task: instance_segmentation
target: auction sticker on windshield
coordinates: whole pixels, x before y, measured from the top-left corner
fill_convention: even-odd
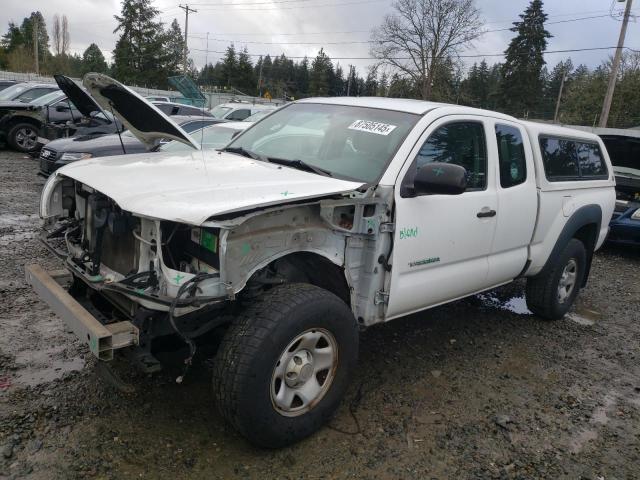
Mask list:
[[[348,128],[348,129],[367,132],[382,135],[387,135],[393,131],[397,126],[378,122],[362,120],[355,120]]]

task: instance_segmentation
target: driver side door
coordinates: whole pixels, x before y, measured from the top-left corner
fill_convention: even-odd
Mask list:
[[[489,260],[496,224],[497,197],[494,164],[489,155],[487,133],[489,129],[488,121],[482,117],[453,115],[442,118],[430,125],[417,144],[398,178],[395,190],[395,228],[389,301],[386,316],[389,319],[414,312],[474,293],[487,288]],[[419,196],[412,192],[413,179],[418,169],[432,162],[454,163],[465,167],[468,176],[466,192],[458,195],[431,194]]]

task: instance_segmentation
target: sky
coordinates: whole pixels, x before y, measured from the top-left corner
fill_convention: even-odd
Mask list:
[[[354,64],[362,76],[373,62],[370,58],[368,42],[371,29],[381,24],[385,16],[393,11],[393,0],[193,0],[188,4],[198,12],[190,14],[188,45],[196,66],[201,67],[206,61],[215,63],[232,41],[238,50],[246,46],[255,61],[260,54],[279,55],[283,53],[289,57],[315,56],[322,46],[334,62],[338,62],[346,69],[349,64]],[[117,23],[113,17],[120,12],[120,0],[28,0],[23,3],[12,0],[0,0],[0,32],[6,32],[8,21],[20,22],[33,11],[41,11],[50,30],[54,14],[66,15],[68,19],[72,53],[82,53],[91,42],[97,43],[109,61],[118,35],[113,33]],[[545,0],[544,9],[549,16],[547,28],[553,35],[548,44],[548,51],[611,47],[617,44],[624,4],[613,0]],[[489,64],[503,60],[500,56],[514,34],[507,30],[528,5],[529,0],[475,0],[485,24],[485,33],[464,52],[463,62],[467,67],[484,57]],[[613,49],[564,53],[548,53],[545,58],[550,66],[570,56],[575,66],[582,63],[594,68],[613,54]],[[153,5],[160,10],[160,17],[167,25],[176,17],[184,32],[185,12],[178,7],[178,0],[154,0]],[[636,0],[633,11],[639,16],[629,23],[625,45],[640,50],[640,0]]]

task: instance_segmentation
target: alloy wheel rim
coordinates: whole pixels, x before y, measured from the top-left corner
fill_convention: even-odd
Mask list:
[[[33,129],[29,128],[23,128],[18,130],[16,134],[16,144],[25,149],[30,149],[36,146],[37,140],[37,135]]]
[[[316,406],[328,391],[334,379],[338,363],[338,347],[334,336],[329,331],[318,328],[314,328],[301,333],[292,340],[283,351],[276,362],[273,372],[270,387],[271,401],[275,410],[282,415],[292,417],[301,415],[308,412]]]
[[[571,295],[575,287],[577,276],[577,262],[572,257],[565,267],[562,273],[559,281],[557,295],[559,303],[564,303]]]

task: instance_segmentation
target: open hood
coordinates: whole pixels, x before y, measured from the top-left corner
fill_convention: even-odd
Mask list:
[[[351,192],[361,187],[363,183],[337,179],[227,153],[209,150],[176,154],[158,153],[96,158],[72,163],[58,170],[56,174],[74,179],[93,188],[114,200],[123,210],[148,217],[196,225],[200,225],[210,217],[301,200]]]
[[[90,94],[105,111],[111,112],[120,119],[125,126],[143,143],[149,148],[153,147],[161,139],[167,139],[176,140],[191,146],[195,149],[199,149],[199,145],[178,125],[156,107],[132,90],[106,75],[98,73],[87,73],[83,80],[83,84]]]
[[[67,97],[85,117],[89,117],[96,112],[100,112],[102,111],[99,105],[79,86],[71,79],[63,75],[54,75],[54,78],[59,87]]]

